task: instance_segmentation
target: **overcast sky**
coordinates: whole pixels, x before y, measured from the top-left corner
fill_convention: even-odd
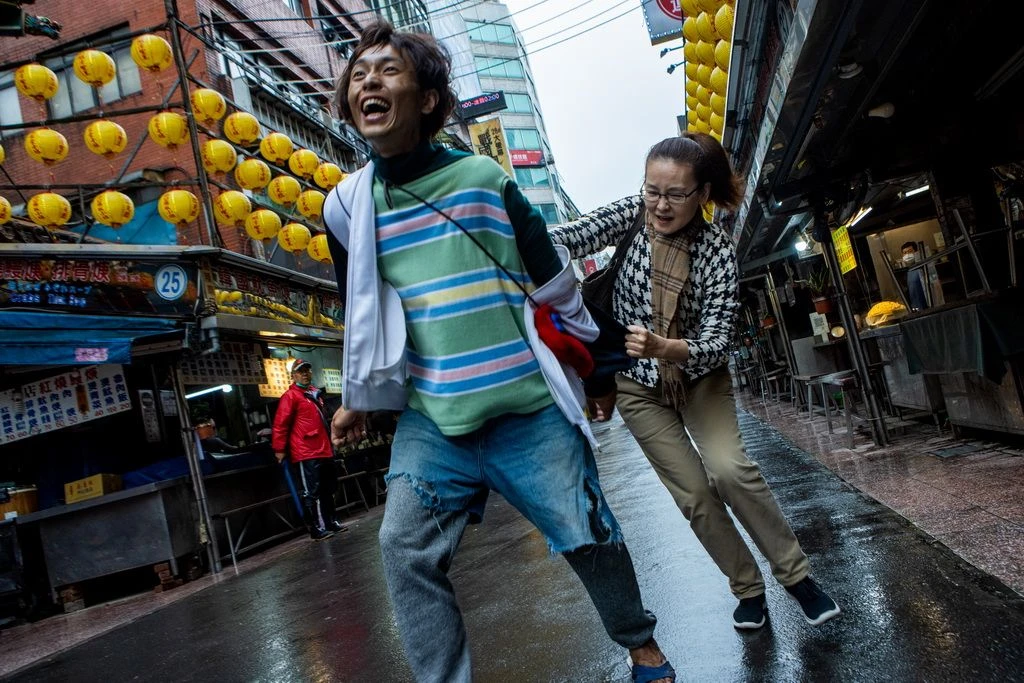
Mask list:
[[[663,138],[677,134],[676,116],[684,111],[684,83],[682,67],[669,76],[665,69],[671,64],[682,60],[682,50],[676,50],[659,59],[662,47],[680,45],[679,40],[655,47],[650,44],[639,0],[592,0],[588,2],[567,2],[563,0],[504,0],[523,36],[528,53],[630,10],[625,16],[567,41],[529,56],[556,165],[573,200],[583,213],[638,191],[643,177],[643,159],[650,146]]]

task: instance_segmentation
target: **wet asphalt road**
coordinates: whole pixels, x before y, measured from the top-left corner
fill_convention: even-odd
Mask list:
[[[1024,601],[995,580],[975,570],[894,513],[857,492],[757,420],[741,412],[741,422],[750,453],[758,461],[811,560],[814,574],[839,602],[844,614],[820,627],[808,626],[787,594],[773,581],[768,588],[770,623],[757,633],[739,633],[730,625],[734,603],[725,579],[709,560],[620,421],[598,427],[605,449],[599,456],[603,484],[632,552],[647,607],[661,619],[656,636],[684,681],[1024,681]],[[380,573],[376,537],[381,508],[324,544],[311,543],[265,567],[215,586],[43,662],[8,679],[18,681],[408,681],[412,678],[400,649]],[[629,681],[624,651],[609,641],[575,576],[561,558],[549,558],[542,537],[500,498],[492,498],[484,524],[469,529],[452,573],[469,628],[477,681]]]

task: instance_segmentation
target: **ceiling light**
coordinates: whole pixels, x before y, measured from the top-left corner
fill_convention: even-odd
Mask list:
[[[799,252],[803,252],[807,250],[809,246],[805,240],[801,238],[796,241],[794,245],[795,249]]]
[[[905,192],[904,197],[909,197],[929,190],[931,186],[927,184],[909,191]]]
[[[862,220],[866,215],[872,211],[872,207],[862,207],[857,213],[851,221],[849,225],[852,227]]]

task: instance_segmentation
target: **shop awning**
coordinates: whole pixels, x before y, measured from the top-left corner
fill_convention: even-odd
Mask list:
[[[0,364],[17,365],[84,365],[108,363],[130,363],[133,342],[142,338],[179,333],[181,329],[175,320],[125,316],[100,316],[14,311],[0,311]]]

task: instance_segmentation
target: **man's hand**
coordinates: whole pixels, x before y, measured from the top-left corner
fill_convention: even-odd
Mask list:
[[[278,462],[279,463],[283,462],[286,457],[286,453],[284,452],[275,452],[274,454]]]
[[[331,442],[335,449],[348,445],[357,443],[366,437],[366,412],[354,411],[341,407],[334,414],[331,424]]]
[[[588,397],[587,400],[588,411],[595,422],[605,422],[611,419],[615,408],[616,391],[614,390],[605,396],[594,398]]]

